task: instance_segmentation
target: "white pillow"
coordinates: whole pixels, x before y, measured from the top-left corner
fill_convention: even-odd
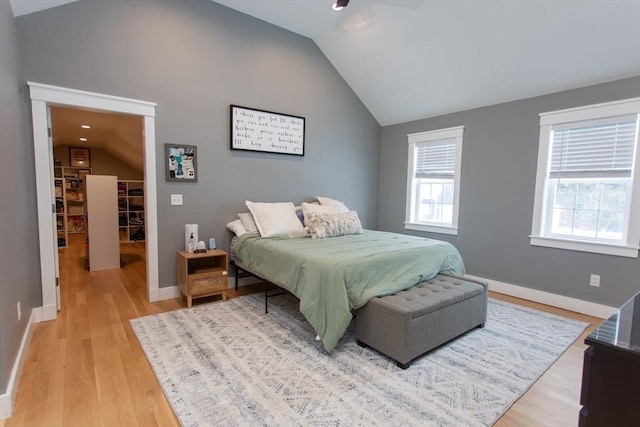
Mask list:
[[[295,212],[294,204],[290,202],[268,203],[257,203],[246,200],[246,205],[253,215],[254,220],[260,233],[261,237],[284,236],[296,236],[305,234],[304,229]]]
[[[330,206],[335,207],[339,209],[339,212],[347,212],[351,210],[342,202],[332,199],[318,196],[317,198],[320,204],[324,206]]]
[[[306,228],[313,239],[332,237],[356,234],[362,234],[363,230],[358,216],[356,211],[345,212],[332,214],[310,213],[308,220],[306,223]]]
[[[239,213],[238,216],[242,223],[247,233],[259,233],[259,231],[255,222],[252,214],[250,213]]]
[[[226,227],[229,231],[233,232],[238,237],[242,235],[248,233],[239,218],[227,224]]]

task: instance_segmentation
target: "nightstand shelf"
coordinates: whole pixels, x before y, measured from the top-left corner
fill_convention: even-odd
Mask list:
[[[177,251],[177,280],[179,289],[183,295],[187,298],[187,307],[191,309],[192,303],[192,299],[214,295],[221,294],[224,302],[227,297],[228,257],[227,252],[217,249],[201,253],[191,253],[184,251]]]

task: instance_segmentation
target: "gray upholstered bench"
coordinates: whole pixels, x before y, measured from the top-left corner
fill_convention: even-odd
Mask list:
[[[441,274],[430,280],[393,295],[375,298],[356,311],[356,338],[359,345],[363,346],[367,345],[396,360],[399,367],[406,369],[415,358],[448,341],[476,327],[483,327],[486,320],[487,310],[487,298],[488,284],[468,278]]]

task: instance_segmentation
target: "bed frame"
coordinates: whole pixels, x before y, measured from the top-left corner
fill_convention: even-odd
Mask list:
[[[263,282],[264,284],[265,306],[265,313],[268,313],[268,299],[274,297],[286,294],[289,294],[289,292],[278,286],[272,283],[252,272],[248,270],[242,266],[237,264],[233,259],[229,263],[234,269],[235,274],[234,277],[234,285],[235,291],[238,291],[238,279],[240,278],[253,277]],[[276,293],[269,293],[269,286],[276,288]]]

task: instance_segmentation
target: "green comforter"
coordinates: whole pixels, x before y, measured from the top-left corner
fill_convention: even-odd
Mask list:
[[[440,272],[458,275],[464,275],[464,264],[457,249],[447,242],[393,233],[365,230],[364,234],[317,239],[307,237],[291,238],[264,238],[246,234],[240,237],[234,247],[238,259],[252,272],[292,293],[300,299],[300,311],[314,328],[327,351],[333,350],[347,328],[352,317],[351,310],[361,307],[374,297],[392,294],[434,277]]]

